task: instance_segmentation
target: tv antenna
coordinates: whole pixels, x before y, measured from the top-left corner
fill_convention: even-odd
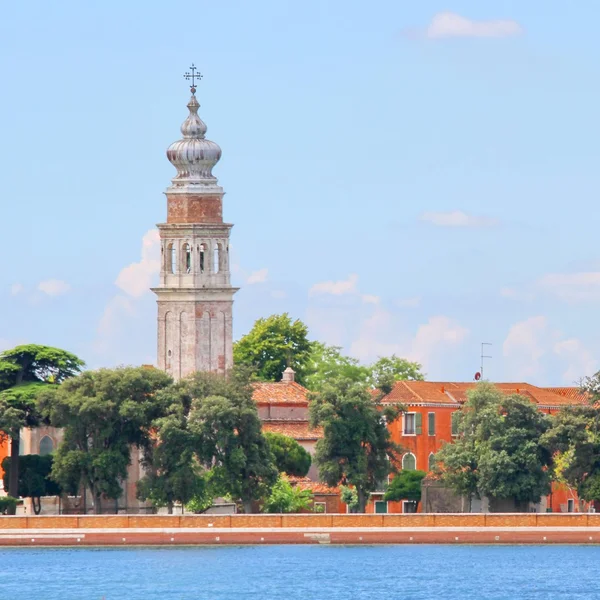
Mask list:
[[[483,379],[484,371],[484,359],[491,359],[492,357],[491,355],[487,355],[483,352],[485,352],[485,347],[488,346],[492,346],[492,344],[490,343],[482,342],[481,345],[481,364],[479,373],[476,374],[475,378],[476,380]]]

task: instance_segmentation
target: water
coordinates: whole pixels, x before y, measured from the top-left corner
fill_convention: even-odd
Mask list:
[[[318,600],[375,600],[428,599],[461,600],[468,598],[495,600],[565,599],[592,600],[600,597],[597,569],[600,559],[600,547],[568,546],[418,546],[281,546],[202,548],[83,549],[0,549],[0,600],[122,600],[209,600]]]

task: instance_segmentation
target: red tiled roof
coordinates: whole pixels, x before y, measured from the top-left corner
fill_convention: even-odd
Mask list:
[[[323,437],[322,428],[310,429],[308,421],[263,421],[262,426],[263,431],[277,433],[290,437],[298,441],[312,441],[317,440]]]
[[[305,490],[309,490],[318,495],[325,495],[330,494],[335,495],[339,494],[339,488],[332,488],[323,483],[310,480],[308,477],[299,477],[287,476],[291,484]]]
[[[575,400],[579,403],[589,403],[590,399],[588,392],[583,392],[577,387],[548,387],[543,389],[568,399],[571,400]]]
[[[296,382],[258,382],[254,384],[253,400],[258,404],[299,404],[307,406],[308,402],[307,396],[308,390]]]
[[[423,404],[443,404],[454,405],[464,403],[467,399],[467,391],[474,388],[478,383],[472,382],[434,382],[412,381],[398,381],[392,391],[382,401],[387,402],[400,402],[408,405]],[[560,406],[584,403],[586,397],[571,392],[562,394],[557,392],[555,388],[542,388],[525,383],[494,383],[496,387],[506,394],[520,394],[529,398],[538,405],[547,406]],[[575,388],[557,388],[563,390],[569,390]]]

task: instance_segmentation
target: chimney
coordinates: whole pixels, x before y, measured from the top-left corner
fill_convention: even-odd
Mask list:
[[[282,378],[282,382],[294,382],[295,380],[295,372],[291,367],[287,367],[283,373]]]

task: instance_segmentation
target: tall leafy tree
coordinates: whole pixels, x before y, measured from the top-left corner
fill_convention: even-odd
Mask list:
[[[189,397],[193,398],[188,420],[190,431],[195,435],[196,453],[197,460],[211,471],[211,483],[220,493],[239,500],[243,505],[245,512],[250,513],[254,502],[266,497],[277,479],[278,473],[269,445],[262,433],[256,406],[252,398],[253,391],[247,373],[235,368],[229,375],[225,377],[210,373],[197,373],[187,381]]]
[[[317,442],[315,458],[322,479],[330,486],[347,485],[353,486],[356,490],[358,502],[358,512],[364,512],[370,492],[375,491],[379,482],[397,469],[401,449],[392,439],[388,425],[399,417],[403,409],[400,405],[382,405],[378,396],[374,396],[367,385],[343,379],[326,383],[319,392],[311,394],[310,419],[312,427],[322,426],[324,437]]]
[[[10,438],[10,455],[15,466],[11,471],[8,489],[10,496],[18,496],[19,478],[18,462],[20,438],[20,430],[25,427],[35,427],[39,425],[41,416],[37,408],[36,397],[45,386],[58,384],[80,372],[85,363],[72,353],[56,348],[40,345],[21,345],[0,354],[0,431],[0,435]]]
[[[423,366],[416,362],[411,362],[406,359],[393,355],[389,357],[381,357],[369,367],[370,375],[370,381],[375,388],[379,389],[383,389],[388,386],[392,386],[396,381],[407,380],[415,380],[420,381],[424,380],[424,376],[421,370]]]
[[[459,424],[460,436],[456,443],[444,445],[436,456],[444,481],[456,491],[499,499],[512,499],[517,505],[537,501],[550,490],[550,474],[551,454],[540,440],[549,427],[551,421],[528,399],[517,394],[506,396],[491,384],[483,382],[468,393],[468,399],[463,408]]]
[[[367,383],[370,379],[372,373],[369,367],[360,364],[357,359],[343,355],[341,347],[327,345],[320,342],[312,342],[307,369],[308,374],[305,379],[305,384],[308,389],[315,391],[319,389],[327,382],[341,378],[356,382]]]
[[[196,457],[196,438],[188,426],[188,419],[191,402],[186,383],[182,381],[156,393],[159,404],[165,407],[165,414],[154,420],[152,427],[152,443],[144,454],[144,464],[146,468],[146,475],[137,483],[137,497],[142,500],[147,500],[157,507],[167,507],[169,513],[173,513],[173,504],[178,502],[185,506],[194,499],[207,497],[208,487],[206,473]]]
[[[266,432],[264,436],[274,457],[275,465],[280,473],[284,473],[288,475],[302,477],[306,476],[310,468],[312,459],[310,453],[295,440],[287,436],[278,433]]]
[[[542,442],[553,456],[553,475],[556,480],[576,489],[580,498],[587,500],[600,500],[600,495],[596,496],[598,489],[596,482],[600,474],[600,412],[596,406],[584,405],[567,407],[552,417],[552,425],[542,438]]]
[[[235,364],[251,368],[255,376],[264,381],[279,381],[285,369],[290,365],[296,372],[296,380],[300,383],[304,383],[311,347],[308,337],[308,330],[305,324],[299,320],[292,321],[288,313],[257,319],[250,332],[234,344],[234,360]]]
[[[151,443],[151,425],[165,410],[158,392],[172,383],[171,378],[160,370],[144,368],[123,367],[116,369],[103,369],[85,372],[77,377],[65,381],[61,386],[43,391],[39,397],[40,408],[53,426],[64,428],[64,438],[55,455],[51,477],[67,490],[77,490],[82,483],[92,494],[95,513],[100,513],[102,496],[116,500],[122,493],[121,484],[126,477],[131,445],[147,449]]]

